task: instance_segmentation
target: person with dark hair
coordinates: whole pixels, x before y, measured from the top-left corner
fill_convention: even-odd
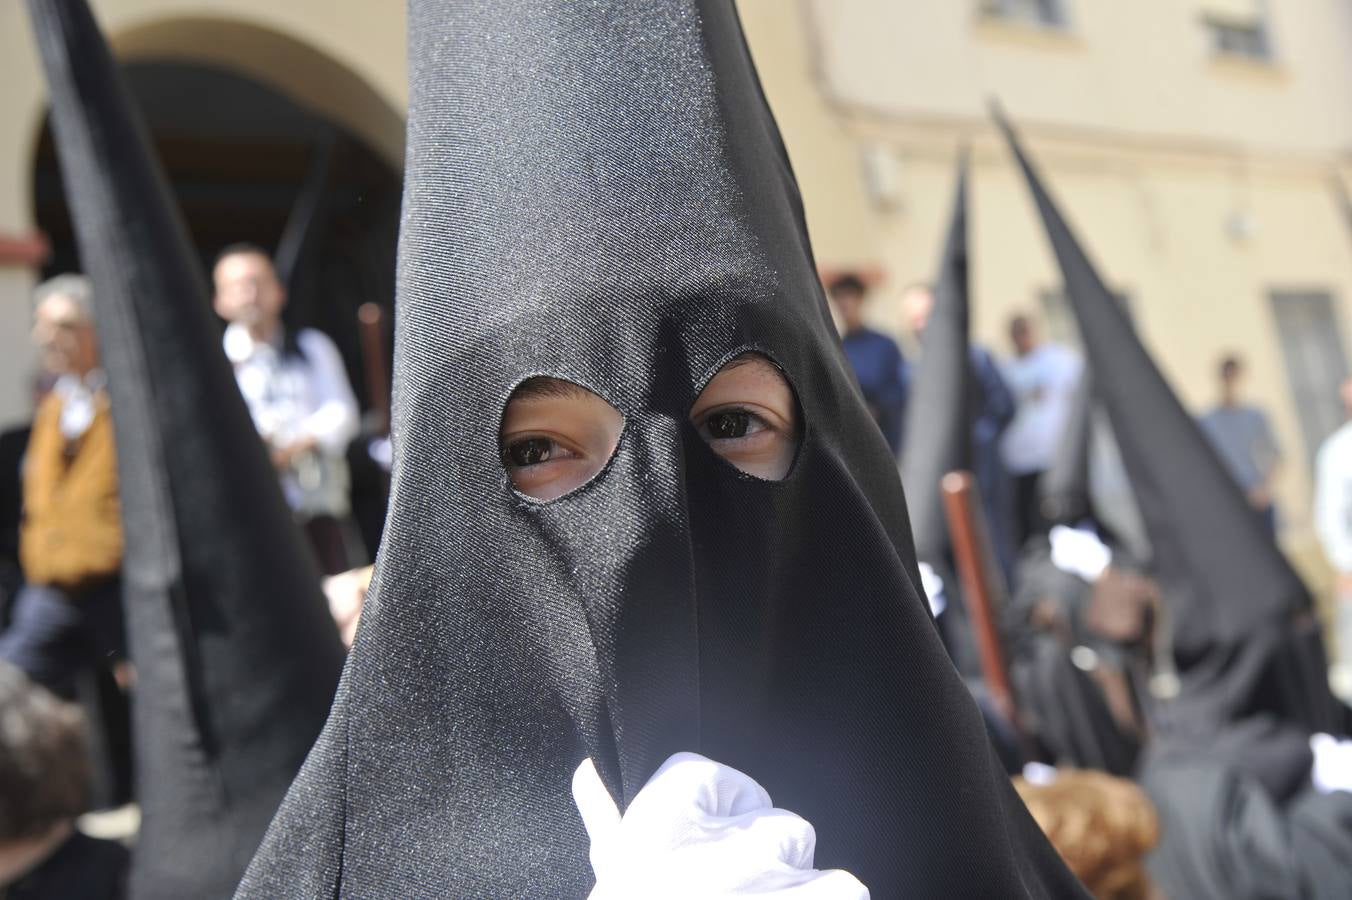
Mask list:
[[[0,895],[9,900],[116,900],[124,895],[128,851],[116,842],[91,838],[76,830],[75,819],[87,810],[90,795],[91,771],[85,725],[79,709],[29,681],[17,668],[0,662]]]
[[[1241,358],[1234,354],[1228,354],[1220,360],[1217,371],[1220,388],[1219,403],[1198,419],[1202,429],[1249,501],[1250,506],[1260,515],[1268,530],[1275,535],[1277,527],[1277,513],[1273,496],[1273,481],[1281,459],[1281,455],[1267,416],[1260,407],[1241,401],[1239,386],[1243,378],[1244,368]]]
[[[227,246],[218,256],[213,269],[215,311],[229,323],[224,336],[224,347],[253,420],[269,451],[287,500],[312,545],[323,572],[328,576],[358,566],[366,560],[350,514],[349,477],[345,453],[359,426],[359,410],[340,355],[332,340],[314,328],[288,332],[280,317],[288,297],[268,254],[257,245],[242,243]]]
[[[53,689],[68,690],[75,671],[92,662],[118,662],[125,656],[119,579],[123,547],[113,427],[93,319],[92,288],[87,278],[63,274],[42,284],[35,290],[33,339],[46,369],[58,377],[52,389],[38,405],[23,464],[23,515],[19,535],[19,550],[25,583],[15,596],[8,627],[0,636],[0,659],[20,668],[32,679]]]
[[[867,286],[857,275],[847,273],[831,280],[827,292],[838,321],[843,347],[863,393],[866,404],[894,455],[901,451],[905,417],[907,363],[895,340],[865,325],[863,311],[867,298]]]

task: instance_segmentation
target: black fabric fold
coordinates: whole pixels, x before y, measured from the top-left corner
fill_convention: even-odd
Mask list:
[[[969,358],[970,320],[967,223],[968,158],[965,150],[958,161],[956,185],[949,223],[933,289],[933,306],[921,338],[922,350],[909,390],[901,467],[918,559],[934,565],[945,564],[950,541],[939,483],[946,473],[973,468],[972,426],[974,381]]]
[[[130,652],[137,674],[132,710],[137,792],[143,817],[131,874],[131,895],[138,898],[222,897],[230,895],[325,718],[340,669],[343,652],[302,538],[293,522],[222,351],[204,280],[127,88],[84,0],[29,0],[29,9],[51,95],[51,119],[82,261],[94,285],[95,314],[114,415],[125,540],[123,584]]]

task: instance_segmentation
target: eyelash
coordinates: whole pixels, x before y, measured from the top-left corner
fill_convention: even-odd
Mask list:
[[[704,414],[696,425],[697,429],[706,440],[713,442],[726,442],[741,441],[753,438],[757,435],[775,430],[770,422],[764,417],[745,407],[737,406],[729,406],[711,410]],[[730,437],[717,437],[709,429],[711,421],[722,415],[740,415],[748,418],[748,429],[744,434]]]
[[[563,459],[573,458],[577,455],[558,441],[543,435],[523,435],[513,439],[504,446],[502,454],[502,461],[507,470],[520,470]],[[533,442],[542,442],[548,445],[548,451],[545,458],[532,463],[518,463],[513,458],[513,451],[522,446]]]

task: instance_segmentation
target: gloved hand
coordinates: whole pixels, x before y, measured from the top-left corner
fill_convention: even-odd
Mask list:
[[[1317,733],[1311,736],[1310,743],[1314,759],[1311,774],[1314,785],[1319,792],[1325,794],[1337,791],[1352,791],[1352,740],[1340,739],[1324,733]]]
[[[929,564],[922,561],[918,565],[923,589],[930,606],[932,614],[936,619],[946,609],[947,601],[945,585],[942,579]]]
[[[759,897],[786,900],[869,900],[868,889],[844,870],[814,870],[815,832],[807,821],[788,811],[773,808],[768,793],[748,775],[690,752],[670,756],[635,797],[622,817],[589,758],[576,770],[572,793],[591,840],[590,859],[598,880],[590,900]]]
[[[1111,563],[1112,551],[1096,535],[1089,531],[1058,525],[1052,528],[1049,535],[1051,546],[1051,561],[1056,568],[1079,577],[1092,584],[1099,578]]]

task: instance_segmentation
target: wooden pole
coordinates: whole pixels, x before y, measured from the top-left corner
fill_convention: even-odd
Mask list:
[[[998,627],[997,610],[1004,602],[1007,591],[990,544],[975,477],[969,472],[957,471],[946,474],[941,481],[941,490],[965,605],[976,639],[983,676],[999,711],[1015,727],[1026,749],[1032,745],[1018,710],[1016,694],[1011,682]]]
[[[377,303],[369,302],[358,307],[358,315],[363,365],[368,398],[376,419],[376,432],[379,436],[388,434],[390,425],[390,385],[385,341],[384,316],[382,308]]]

